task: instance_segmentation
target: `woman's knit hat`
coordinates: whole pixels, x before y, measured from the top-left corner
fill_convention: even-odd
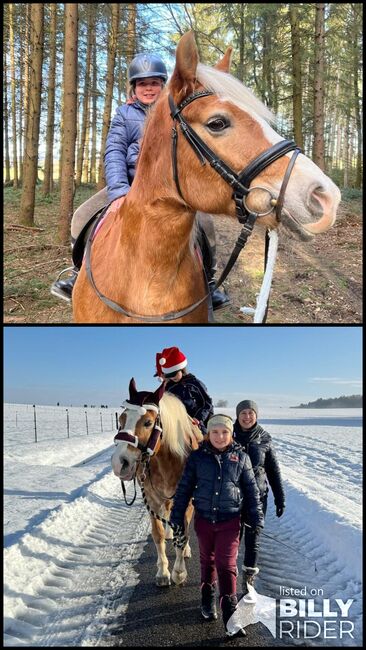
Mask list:
[[[225,426],[232,434],[233,432],[233,421],[231,417],[227,415],[223,414],[216,414],[212,416],[211,416],[208,421],[206,427],[208,432],[213,428],[218,425],[220,425]]]
[[[236,407],[236,414],[237,418],[242,410],[249,409],[253,409],[251,410],[255,411],[257,418],[258,416],[258,407],[256,403],[252,400],[242,400]]]

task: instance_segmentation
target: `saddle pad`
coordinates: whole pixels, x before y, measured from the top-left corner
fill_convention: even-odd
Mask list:
[[[96,219],[100,218],[102,223],[104,221],[104,217],[107,216],[110,205],[100,210],[90,218],[88,222],[84,226],[78,236],[73,246],[72,253],[72,257],[74,265],[78,268],[80,268],[83,260],[84,255],[84,251],[88,237],[95,223]],[[98,231],[99,229],[99,224],[98,225]]]

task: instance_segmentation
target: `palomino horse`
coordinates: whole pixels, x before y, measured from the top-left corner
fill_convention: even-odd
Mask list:
[[[220,216],[238,217],[249,235],[256,219],[270,229],[277,228],[279,221],[299,238],[307,239],[330,228],[335,220],[341,193],[330,179],[290,141],[286,141],[271,128],[268,122],[275,121],[272,113],[242,84],[228,73],[230,63],[231,47],[214,69],[199,63],[193,32],[188,32],[181,39],[176,50],[176,66],[169,83],[161,93],[147,121],[135,178],[120,211],[114,219],[106,219],[93,242],[88,262],[82,265],[73,293],[74,321],[81,323],[127,323],[150,322],[195,323],[208,322],[208,300],[201,262],[195,247],[195,215],[198,210]]]
[[[120,417],[120,427],[115,439],[116,448],[111,459],[113,471],[123,482],[136,478],[142,488],[148,508],[161,517],[168,520],[174,494],[188,455],[192,449],[196,449],[203,436],[199,428],[193,424],[182,402],[172,394],[164,393],[164,384],[153,393],[137,391],[134,379],[131,379],[129,387],[129,399],[124,402],[125,410]],[[165,539],[171,537],[160,520],[151,514],[152,535],[158,554],[156,581],[157,586],[170,586],[170,575],[165,548]],[[172,573],[174,583],[183,585],[187,576],[184,558],[190,556],[190,547],[188,542],[183,549],[176,547],[176,557]],[[193,508],[190,504],[185,515],[185,530],[187,533]]]

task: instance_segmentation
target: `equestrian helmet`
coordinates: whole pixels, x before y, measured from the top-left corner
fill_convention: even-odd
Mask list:
[[[157,77],[162,78],[166,83],[168,76],[165,64],[159,56],[152,54],[140,53],[131,62],[128,69],[128,79],[130,83],[138,79],[153,77]]]

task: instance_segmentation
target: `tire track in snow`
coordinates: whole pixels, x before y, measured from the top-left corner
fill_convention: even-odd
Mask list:
[[[59,646],[96,645],[105,628],[112,628],[117,614],[121,621],[136,579],[132,566],[143,550],[149,527],[149,520],[140,497],[136,499],[134,508],[128,510],[122,501],[120,485],[111,473],[89,486],[87,495],[65,504],[54,512],[40,525],[22,537],[20,541],[7,550],[5,560],[7,608],[4,626],[5,645],[32,646]],[[128,485],[129,498],[132,494],[133,486]]]
[[[353,640],[347,633],[341,638],[324,638],[324,618],[308,616],[301,618],[297,616],[290,619],[295,625],[299,620],[300,628],[299,639],[295,627],[291,636],[283,633],[281,637],[284,644],[296,645],[327,646],[339,645],[346,646],[358,646],[362,637],[362,595],[360,578],[361,570],[355,558],[361,558],[361,532],[351,527],[339,531],[344,535],[343,544],[347,543],[348,532],[348,548],[353,550],[348,562],[337,545],[337,524],[331,516],[328,524],[334,528],[334,544],[330,547],[327,526],[327,513],[315,512],[314,502],[306,504],[307,496],[300,494],[303,506],[299,511],[299,495],[295,489],[286,487],[287,503],[284,518],[277,519],[272,508],[268,511],[264,531],[290,547],[284,546],[272,539],[262,536],[259,560],[260,571],[255,586],[258,592],[277,599],[283,598],[302,599],[314,599],[315,609],[321,612],[324,599],[330,599],[332,611],[338,610],[334,599],[339,598],[345,602],[348,598],[354,599],[346,619],[354,622]],[[316,624],[312,626],[307,623],[309,634],[315,634],[321,629],[319,637],[304,639],[304,621],[316,620]],[[281,588],[306,589],[306,594],[300,595],[282,594]],[[279,612],[277,607],[277,636],[280,636],[279,619]],[[354,578],[350,577],[352,561]],[[289,625],[283,628],[289,631]],[[321,520],[322,526],[317,527]],[[338,621],[339,617],[332,620]]]

